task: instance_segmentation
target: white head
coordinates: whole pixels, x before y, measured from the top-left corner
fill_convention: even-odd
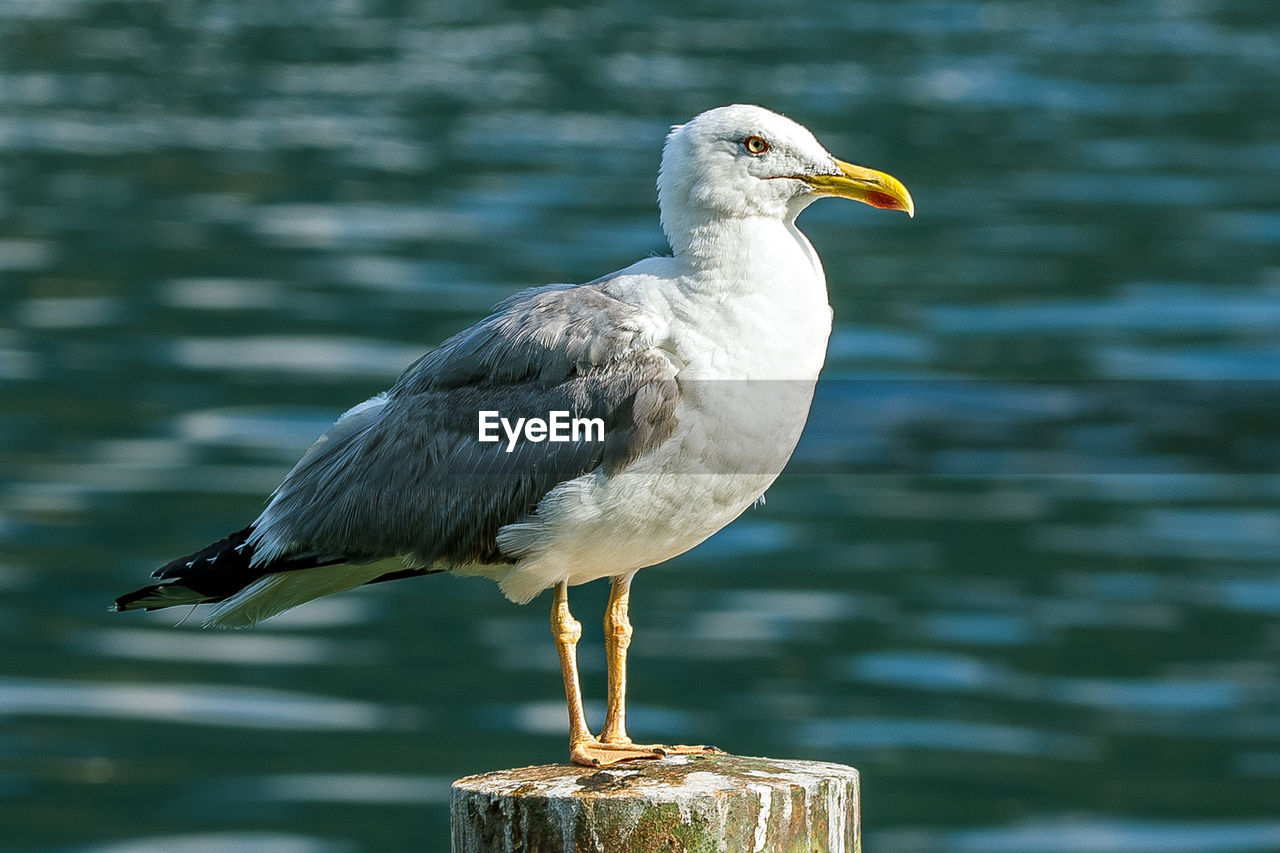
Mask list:
[[[676,238],[695,226],[723,218],[766,217],[790,222],[810,203],[820,196],[837,196],[857,200],[878,207],[904,210],[913,215],[913,205],[910,195],[900,182],[888,175],[839,161],[826,151],[809,130],[786,117],[757,106],[733,105],[707,110],[685,124],[673,127],[665,142],[658,187],[663,227],[677,252],[681,250]]]

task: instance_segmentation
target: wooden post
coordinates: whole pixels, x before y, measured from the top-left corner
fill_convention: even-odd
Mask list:
[[[855,768],[832,763],[751,758],[719,754],[675,756],[592,769],[570,765],[551,765],[499,771],[463,778],[453,784],[451,800],[452,853],[804,853],[860,853],[859,780]]]

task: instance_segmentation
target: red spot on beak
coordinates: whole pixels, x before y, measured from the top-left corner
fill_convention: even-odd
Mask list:
[[[904,208],[900,200],[886,193],[874,192],[870,192],[865,197],[865,202],[878,209],[903,210]]]

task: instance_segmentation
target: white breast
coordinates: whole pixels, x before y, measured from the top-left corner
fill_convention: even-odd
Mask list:
[[[676,433],[652,452],[610,478],[598,471],[557,487],[540,503],[535,522],[510,525],[499,533],[503,550],[525,555],[515,566],[491,572],[511,599],[524,602],[562,579],[572,584],[618,575],[661,562],[690,549],[732,521],[763,494],[788,461],[804,427],[832,325],[822,272],[805,238],[792,228],[774,246],[757,238],[737,269],[683,270],[681,274],[628,283],[636,303],[648,306],[665,322],[667,339],[661,343],[680,367],[681,398]]]

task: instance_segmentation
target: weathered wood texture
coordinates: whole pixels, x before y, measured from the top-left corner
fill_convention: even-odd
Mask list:
[[[499,771],[464,778],[454,782],[451,801],[453,853],[713,853],[860,853],[859,781],[856,769],[839,764],[719,755],[694,755],[628,763],[594,770],[570,765],[541,766]]]

